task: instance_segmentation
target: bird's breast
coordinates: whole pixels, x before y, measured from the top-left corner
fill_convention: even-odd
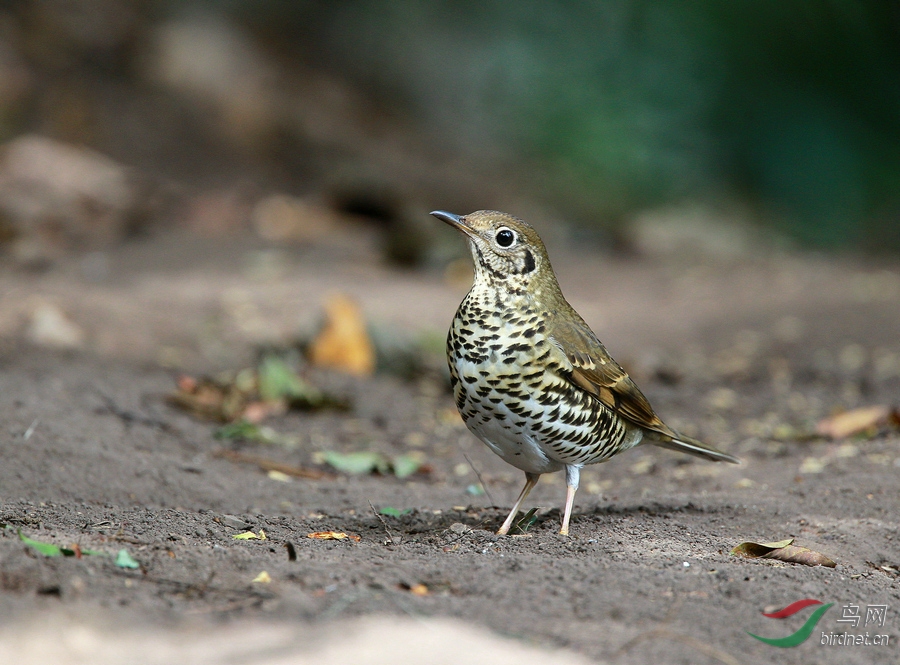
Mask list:
[[[538,473],[556,470],[564,464],[589,464],[609,457],[625,437],[627,428],[615,414],[565,379],[566,367],[560,351],[546,335],[546,314],[521,303],[503,305],[502,297],[488,290],[480,292],[473,289],[460,306],[448,336],[448,359],[456,403],[467,427],[505,460],[523,470]]]

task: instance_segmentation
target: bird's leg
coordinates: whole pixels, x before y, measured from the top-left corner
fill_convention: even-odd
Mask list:
[[[571,513],[573,508],[575,495],[579,485],[580,473],[580,466],[570,465],[566,465],[566,478],[567,490],[566,501],[562,525],[560,532],[561,535],[568,535]]]
[[[522,503],[530,492],[539,481],[540,475],[526,472],[526,482],[515,503],[510,513],[498,531],[496,535],[503,535],[507,534],[512,525]]]

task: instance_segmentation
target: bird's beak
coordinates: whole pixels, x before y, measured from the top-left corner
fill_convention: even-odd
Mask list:
[[[432,211],[430,214],[458,230],[469,236],[473,236],[474,232],[471,227],[465,223],[465,217],[448,212],[439,210],[437,211]]]

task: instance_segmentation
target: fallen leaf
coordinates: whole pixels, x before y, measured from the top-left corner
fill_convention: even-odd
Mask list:
[[[423,461],[421,455],[411,454],[402,454],[392,459],[391,464],[394,474],[398,478],[405,478],[417,472],[422,467]]]
[[[359,376],[367,376],[373,374],[375,367],[375,353],[373,345],[366,329],[366,324],[360,308],[353,300],[342,294],[338,294],[331,297],[325,304],[326,318],[324,327],[310,345],[309,354],[310,361],[317,366],[333,368]]]
[[[258,535],[251,531],[248,531],[237,534],[235,534],[231,537],[236,540],[240,540],[261,539]]]
[[[411,513],[412,509],[399,510],[399,509],[392,507],[383,507],[378,512],[382,515],[394,517],[398,517]]]
[[[260,398],[266,402],[275,402],[281,400],[298,407],[310,407],[314,408],[323,404],[325,400],[324,394],[299,376],[295,370],[284,360],[277,356],[270,355],[263,358],[258,368],[258,390]]]
[[[63,556],[62,548],[54,544],[41,542],[30,538],[26,536],[19,531],[18,534],[21,541],[35,550],[39,553],[49,557]]]
[[[418,584],[412,585],[409,590],[413,595],[420,596],[425,596],[429,594],[429,589],[425,584],[419,583]]]
[[[221,384],[209,379],[195,379],[191,377],[180,377],[177,381],[177,388],[176,392],[167,396],[167,401],[199,418],[224,422],[229,422],[240,417],[246,406],[248,397],[233,384]]]
[[[806,548],[792,545],[794,538],[768,543],[743,542],[731,550],[731,555],[753,558],[764,558],[812,566],[836,567],[836,563],[825,555]]]
[[[353,534],[348,534],[343,532],[327,531],[323,531],[319,532],[312,532],[307,535],[307,538],[329,540],[342,540],[349,539],[358,542],[362,539],[360,536]]]
[[[126,549],[120,549],[116,556],[115,565],[118,567],[130,569],[136,569],[140,568],[140,564],[130,555]]]
[[[105,552],[88,549],[82,549],[79,545],[75,544],[70,548],[63,547],[50,543],[41,542],[28,537],[18,531],[18,535],[21,541],[32,548],[39,553],[49,557],[63,556],[80,558],[85,555],[98,556],[106,556]]]
[[[296,448],[300,443],[297,438],[282,435],[270,427],[264,426],[243,419],[236,422],[225,425],[217,430],[214,434],[214,438],[229,440],[243,440],[282,446],[288,449]]]
[[[900,414],[883,405],[878,405],[853,409],[827,417],[819,421],[816,427],[816,434],[834,439],[839,439],[865,433],[873,435],[880,429],[891,424],[900,425]]]
[[[214,433],[214,437],[218,439],[233,440],[244,440],[255,441],[261,439],[260,427],[257,423],[246,420],[240,420],[235,422],[227,424],[220,428]]]
[[[528,530],[538,519],[536,514],[537,508],[533,507],[519,520],[516,522],[510,530],[510,535],[519,535],[527,533]]]
[[[282,413],[288,408],[306,409],[331,408],[348,408],[346,401],[325,393],[302,378],[288,360],[279,356],[270,354],[264,357],[256,368],[246,368],[239,371],[226,373],[215,379],[182,376],[177,379],[175,392],[166,397],[168,402],[200,418],[229,423],[240,421],[244,432],[243,437],[252,440],[264,440],[266,436],[260,436],[260,431],[250,428],[270,416]],[[241,430],[230,430],[226,438],[237,438]]]
[[[422,456],[416,453],[399,455],[391,459],[382,453],[371,451],[359,451],[347,453],[342,453],[335,451],[323,451],[314,454],[313,458],[316,463],[327,464],[344,473],[357,475],[377,472],[383,475],[388,475],[392,473],[398,478],[405,478],[417,472],[428,473],[432,468],[424,464]]]
[[[270,575],[267,571],[262,571],[251,581],[254,583],[264,583],[266,584],[271,583],[272,579]]]
[[[379,452],[364,451],[345,453],[334,451],[325,451],[316,456],[325,463],[342,472],[355,475],[371,473],[376,471],[386,475],[391,469],[391,463],[388,457]]]

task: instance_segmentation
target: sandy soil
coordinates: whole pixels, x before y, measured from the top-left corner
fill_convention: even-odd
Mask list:
[[[745,460],[741,467],[711,464],[644,447],[585,471],[569,538],[557,535],[564,485],[560,476],[545,477],[531,497],[540,517],[524,536],[494,536],[523,479],[466,432],[439,375],[410,381],[386,373],[362,380],[316,369],[309,378],[351,400],[352,410],[286,414],[265,423],[300,440],[297,449],[214,440],[215,428],[165,404],[179,371],[207,372],[244,367],[260,344],[283,343],[316,325],[326,293],[343,290],[357,298],[376,327],[398,337],[441,336],[465,288],[434,273],[394,272],[375,263],[363,246],[275,251],[245,241],[215,244],[171,236],[131,243],[109,254],[101,277],[76,258],[40,275],[5,271],[0,276],[0,395],[0,650],[17,649],[26,664],[61,657],[74,662],[170,662],[259,662],[341,661],[396,662],[494,662],[725,663],[894,663],[898,657],[900,595],[897,515],[900,508],[900,435],[895,431],[844,442],[802,437],[834,409],[898,402],[900,388],[900,265],[773,255],[725,265],[603,258],[559,250],[553,256],[565,292],[671,425],[703,437]],[[376,475],[282,482],[256,467],[222,458],[223,449],[294,465],[312,466],[315,451],[328,450],[423,453],[431,471],[402,480]],[[739,542],[791,539],[836,560],[836,569],[736,558],[728,553]],[[60,308],[84,335],[80,350],[55,350],[28,340],[28,317],[48,302]],[[778,621],[760,614],[803,598],[835,603],[803,645],[779,650],[747,636],[783,637],[798,629],[811,611]],[[111,557],[43,557],[19,540],[19,532],[37,540],[114,553],[125,547],[141,568],[118,568]],[[890,634],[888,646],[831,647],[821,644],[821,632]],[[837,623],[846,604],[889,606],[884,626]],[[333,530],[358,536],[359,542],[309,539],[308,533]],[[234,540],[234,534],[264,529],[266,540]],[[372,507],[410,511],[398,517],[376,515]],[[478,482],[480,472],[490,496],[468,493]],[[252,581],[264,570],[272,582]]]

